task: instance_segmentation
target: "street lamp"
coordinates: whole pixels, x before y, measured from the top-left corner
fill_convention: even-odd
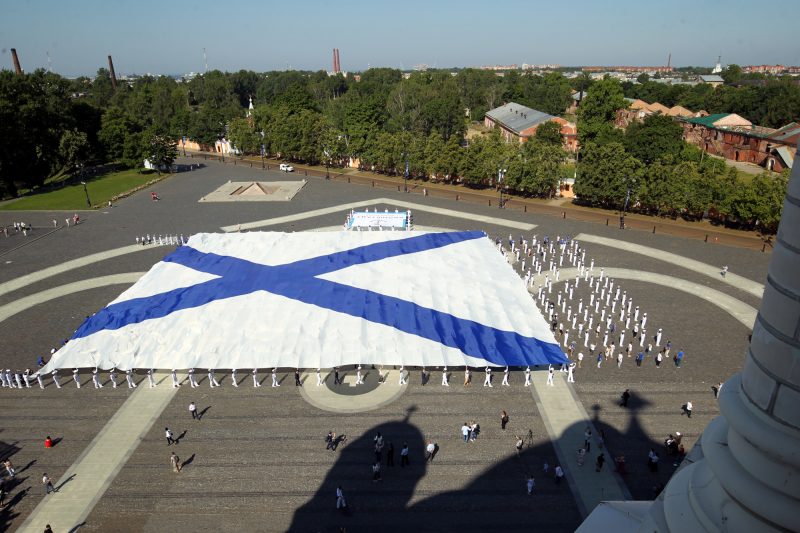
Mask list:
[[[500,168],[498,171],[498,186],[500,190],[499,209],[503,209],[504,205],[503,190],[503,183],[505,175],[508,169],[504,168]]]
[[[409,177],[409,164],[408,155],[406,151],[405,156],[405,161],[404,182],[404,192],[408,193],[407,181]]]
[[[329,170],[330,157],[330,153],[329,150],[325,149],[324,152],[325,158],[326,174],[325,179],[328,180],[330,179]]]
[[[263,130],[260,133],[262,138],[261,149],[261,157],[262,169],[266,168],[265,167],[265,160],[264,162],[265,154],[265,147],[264,140],[265,134]]]
[[[620,218],[620,229],[625,229],[625,213],[628,206],[630,197],[631,191],[630,187],[628,187],[625,200]]]
[[[84,190],[86,197],[88,207],[90,207],[90,209],[92,205],[90,199],[87,187],[87,183],[84,181],[79,182],[83,185]]]

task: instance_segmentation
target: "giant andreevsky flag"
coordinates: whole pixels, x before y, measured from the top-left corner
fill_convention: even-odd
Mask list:
[[[85,321],[70,340],[43,369],[98,367],[102,369],[266,368],[271,367],[327,368],[352,364],[424,366],[521,366],[565,362],[565,357],[521,280],[483,232],[346,232],[198,234],[160,262],[110,304]]]

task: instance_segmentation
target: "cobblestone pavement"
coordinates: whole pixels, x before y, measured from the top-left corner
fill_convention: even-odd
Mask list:
[[[85,531],[163,531],[166,526],[192,531],[332,530],[345,523],[350,531],[415,529],[430,530],[517,529],[572,530],[581,520],[568,486],[541,477],[541,461],[555,457],[531,398],[515,374],[512,389],[461,389],[457,372],[449,391],[439,386],[436,371],[432,383],[422,388],[416,375],[409,390],[396,402],[369,413],[336,415],[314,409],[287,383],[280,389],[225,386],[221,389],[181,390],[86,520]],[[635,498],[651,499],[654,484],[666,481],[674,468],[665,457],[657,474],[648,473],[644,462],[651,446],[661,452],[666,434],[681,431],[687,451],[718,411],[711,387],[740,369],[750,330],[714,305],[686,293],[637,281],[619,282],[649,316],[648,331],[662,326],[665,338],[687,354],[681,369],[667,361],[657,370],[651,360],[640,368],[627,358],[620,369],[609,362],[598,369],[587,359],[576,375],[578,398],[606,434],[610,452],[628,457],[627,483]],[[288,215],[371,198],[409,199],[409,195],[370,187],[311,178],[292,202],[255,204],[198,203],[199,198],[229,180],[287,180],[286,174],[210,163],[203,169],[175,175],[154,187],[163,200],[153,203],[145,190],[108,209],[80,213],[84,223],[52,231],[52,218],[62,221],[73,213],[0,213],[0,225],[22,220],[36,226],[32,234],[0,238],[0,283],[76,258],[132,244],[137,235],[218,231],[221,226]],[[4,423],[0,449],[20,470],[0,517],[0,529],[15,530],[42,498],[41,475],[45,472],[57,480],[124,401],[128,389],[78,389],[62,375],[65,389],[0,390]],[[625,232],[604,226],[415,195],[410,201],[539,225],[525,236],[590,234],[627,240],[715,265],[728,264],[731,271],[763,284],[769,254],[642,232]],[[0,365],[7,369],[34,367],[37,356],[45,355],[92,313],[116,297],[125,286],[108,286],[72,294],[36,306],[0,322]],[[32,294],[78,280],[119,273],[145,271],[172,249],[168,247],[145,247],[139,251],[52,276],[0,296],[0,307]],[[760,299],[712,278],[647,256],[587,243],[586,248],[597,264],[668,274],[716,289],[757,308]],[[373,434],[379,429],[394,442],[397,455],[401,439],[412,445],[412,469],[385,471],[383,483],[372,483],[369,469]],[[486,230],[489,235],[507,238],[520,231],[415,210],[414,223],[423,226]],[[188,430],[178,450],[183,460],[193,459],[179,475],[169,471],[169,451],[160,433],[164,424]],[[512,439],[497,428],[500,409],[510,411],[510,432],[533,429],[534,446],[516,458]],[[346,213],[335,213],[270,228],[279,231],[297,231],[342,225]],[[479,420],[485,433],[473,445],[459,443],[458,429],[465,418]],[[323,437],[330,428],[348,434],[348,443],[335,453],[325,451]],[[432,437],[442,448],[433,465],[422,468],[422,443]],[[336,514],[334,488],[341,483],[347,494],[353,516]],[[192,398],[209,409],[203,422],[190,424],[186,407]],[[527,497],[523,477],[529,471],[537,477],[536,495]],[[628,387],[634,394],[630,409],[619,408],[618,397]],[[55,448],[46,451],[41,443],[46,435],[63,439]],[[690,399],[695,405],[693,418],[681,416],[681,406]]]

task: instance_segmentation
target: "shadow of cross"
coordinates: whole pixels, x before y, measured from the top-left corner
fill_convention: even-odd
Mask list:
[[[392,296],[323,279],[319,276],[354,266],[439,248],[485,237],[482,231],[428,233],[427,234],[375,243],[279,265],[265,265],[234,257],[202,252],[188,246],[181,247],[163,260],[220,277],[187,287],[111,304],[86,320],[72,338],[82,338],[103,330],[113,330],[148,320],[161,318],[180,310],[199,307],[211,302],[264,291],[325,309],[385,325],[459,350],[468,356],[486,360],[491,364],[516,366],[521,365],[560,363],[566,358],[557,345],[542,340],[495,328]]]

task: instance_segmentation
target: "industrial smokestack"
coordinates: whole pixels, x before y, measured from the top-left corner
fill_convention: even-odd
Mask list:
[[[337,47],[336,52],[336,72],[339,73],[341,72],[341,68],[340,59],[339,49]]]
[[[112,87],[115,91],[117,88],[117,80],[113,64],[112,57],[111,55],[108,55],[108,60],[110,76]]]
[[[17,52],[15,48],[11,48],[12,59],[14,64],[15,72],[18,75],[22,75],[23,73],[18,57]]]

